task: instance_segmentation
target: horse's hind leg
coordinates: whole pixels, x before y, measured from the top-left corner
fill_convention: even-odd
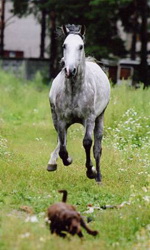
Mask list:
[[[60,145],[59,139],[58,138],[58,143],[56,148],[55,149],[51,154],[50,159],[48,163],[47,170],[50,171],[55,171],[57,169],[57,165],[56,161],[57,161],[59,155]]]
[[[88,178],[92,179],[96,177],[96,171],[94,171],[93,165],[91,159],[91,151],[92,141],[92,137],[94,126],[94,122],[88,121],[87,121],[85,126],[86,128],[85,137],[84,135],[83,144],[85,150],[86,156],[86,166],[87,170],[86,174]]]
[[[102,152],[101,141],[102,141],[103,133],[103,122],[104,112],[98,117],[97,118],[95,122],[94,135],[94,144],[93,151],[96,164],[96,169],[97,173],[96,178],[95,178],[97,182],[101,182],[101,177],[102,179],[100,168],[100,160]]]

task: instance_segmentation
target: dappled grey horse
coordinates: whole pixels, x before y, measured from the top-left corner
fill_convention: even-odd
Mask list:
[[[100,160],[102,149],[101,144],[103,133],[103,123],[104,113],[109,101],[110,95],[110,86],[108,78],[99,66],[93,61],[91,59],[85,58],[84,45],[84,36],[85,30],[84,26],[67,25],[62,27],[64,33],[66,37],[63,46],[63,60],[64,66],[63,68],[53,81],[49,96],[53,122],[58,135],[58,143],[56,149],[52,152],[47,169],[49,171],[54,171],[58,168],[56,162],[59,155],[62,160],[64,165],[69,165],[72,163],[72,159],[68,154],[66,147],[66,142],[67,130],[73,123],[79,123],[83,125],[85,129],[85,134],[83,140],[83,145],[86,155],[86,167],[87,169],[86,174],[88,178],[95,178],[97,182],[101,182]],[[93,151],[96,164],[96,170],[93,166],[91,159],[91,155],[92,137],[94,131],[94,142]]]

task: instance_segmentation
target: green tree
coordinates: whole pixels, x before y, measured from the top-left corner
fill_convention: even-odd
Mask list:
[[[140,55],[141,61],[139,71],[139,80],[144,83],[144,88],[150,86],[150,82],[148,78],[148,65],[147,58],[148,50],[147,52],[148,34],[148,18],[150,15],[150,8],[148,4],[149,0],[133,0],[129,2],[124,2],[120,9],[120,17],[122,21],[122,23],[126,31],[128,31],[132,33],[132,38],[131,55],[131,59],[136,59],[136,41],[137,33],[140,37],[141,43],[141,50]]]
[[[116,23],[118,19],[118,4],[114,1],[103,1],[99,0],[97,1],[93,0],[95,1],[90,1],[91,10],[88,14],[87,12],[87,17],[89,20],[89,33],[88,38],[90,41],[88,45],[90,45],[88,47],[90,51],[90,53],[95,52],[94,56],[109,58],[111,53],[114,56],[124,56],[126,52],[124,46],[123,42],[120,38],[118,34]]]
[[[148,5],[148,0],[82,0],[84,1],[76,0],[62,0],[64,1],[56,0],[12,0],[14,3],[14,13],[19,16],[26,15],[33,12],[41,24],[41,36],[40,57],[43,58],[45,49],[45,38],[46,30],[49,30],[51,43],[50,44],[50,70],[53,76],[56,74],[58,66],[57,59],[60,54],[58,47],[59,39],[56,39],[56,26],[60,26],[67,23],[82,24],[86,26],[88,31],[86,35],[86,47],[87,53],[99,59],[103,57],[108,58],[113,55],[114,56],[123,57],[126,53],[123,42],[118,35],[116,24],[117,20],[121,19],[125,30],[130,31],[133,35],[131,51],[131,58],[135,59],[136,54],[135,51],[136,37],[138,32],[140,34],[142,43],[141,56],[141,63],[140,80],[142,80],[147,87],[147,76],[148,72],[146,44],[147,46],[147,27]],[[140,24],[139,19],[143,21]]]
[[[122,22],[123,27],[124,25],[124,29],[126,32],[130,32],[132,35],[132,41],[130,53],[131,59],[134,60],[136,59],[136,45],[137,35],[138,35],[140,30],[139,15],[139,10],[138,1],[136,0],[132,0],[134,1],[128,1],[126,2],[124,1],[119,8],[119,16]]]
[[[148,32],[148,25],[147,20],[149,11],[148,4],[148,0],[140,0],[141,12],[141,21],[142,19],[141,26],[140,34],[141,36],[141,56],[140,73],[140,79],[144,84],[144,88],[150,86],[150,81],[148,75],[148,67],[147,56],[148,52],[147,52]]]
[[[116,22],[117,18],[116,17],[116,4],[109,1],[103,1],[97,2],[89,0],[82,0],[84,1],[76,0],[65,0],[62,2],[61,0],[57,5],[58,1],[55,1],[55,9],[57,14],[57,18],[58,24],[74,23],[75,24],[83,24],[87,27],[86,42],[87,53],[94,56],[98,59],[105,57],[109,57],[109,54],[114,54],[115,56],[124,55],[125,51],[124,46],[122,41],[119,37],[117,33]]]
[[[122,41],[117,35],[116,23],[115,10],[116,5],[105,1],[105,5],[102,3],[98,6],[90,0],[83,1],[77,0],[65,0],[61,1],[55,0],[12,0],[14,5],[13,13],[20,17],[27,14],[33,13],[39,21],[41,25],[41,34],[40,57],[42,58],[44,57],[45,45],[45,38],[46,30],[48,30],[50,34],[50,41],[51,39],[50,48],[50,70],[53,77],[56,73],[57,69],[57,62],[56,58],[58,57],[57,45],[56,34],[55,36],[56,24],[60,26],[67,23],[84,24],[88,30],[86,38],[86,43],[87,53],[94,56],[98,59],[105,57],[109,57],[109,53],[116,55],[121,55],[125,52]]]
[[[150,86],[149,75],[148,65],[147,58],[148,50],[147,52],[148,34],[148,17],[150,17],[150,0],[109,0],[109,3],[114,4],[116,4],[117,8],[116,7],[117,14],[117,18],[121,19],[123,27],[124,27],[125,31],[132,33],[132,44],[130,53],[131,57],[132,60],[136,59],[136,42],[137,34],[139,35],[141,42],[141,50],[140,55],[141,61],[139,69],[139,75],[138,80],[144,83],[144,88]],[[101,4],[107,2],[104,0],[94,0],[91,2],[97,5],[97,6]]]

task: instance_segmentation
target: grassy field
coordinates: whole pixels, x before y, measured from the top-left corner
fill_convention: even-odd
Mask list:
[[[126,84],[112,88],[111,95],[111,100],[105,115],[105,130],[103,144],[102,166],[103,184],[99,186],[93,180],[86,179],[84,163],[85,159],[84,152],[82,145],[83,129],[81,125],[75,125],[70,128],[68,135],[68,150],[74,159],[73,164],[67,167],[63,166],[61,160],[58,161],[59,167],[56,172],[50,173],[46,172],[46,167],[50,153],[54,148],[56,144],[56,134],[54,130],[51,118],[48,99],[49,87],[42,85],[40,76],[38,74],[34,82],[26,82],[6,73],[0,72],[0,250],[19,250],[37,249],[44,250],[51,249],[55,250],[62,249],[70,250],[75,249],[85,250],[125,249],[146,250],[150,249],[150,137],[150,89],[144,90],[141,88],[136,90],[129,88]],[[45,224],[45,213],[49,205],[53,203],[61,200],[61,196],[58,192],[58,189],[67,189],[69,194],[68,198],[68,202],[75,205],[85,218],[90,217],[92,221],[89,224],[90,227],[99,231],[99,235],[95,239],[83,231],[85,238],[81,241],[77,236],[62,239],[50,234],[48,229]],[[118,209],[108,209],[104,210],[94,209],[93,213],[87,214],[88,204],[97,207],[104,205],[117,205],[122,204],[122,207]],[[22,206],[26,206],[30,211],[26,211]]]

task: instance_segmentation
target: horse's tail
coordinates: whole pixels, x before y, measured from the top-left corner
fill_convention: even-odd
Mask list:
[[[67,199],[67,196],[68,194],[66,190],[59,190],[60,193],[63,193],[62,199],[63,200],[61,201],[66,203]]]

